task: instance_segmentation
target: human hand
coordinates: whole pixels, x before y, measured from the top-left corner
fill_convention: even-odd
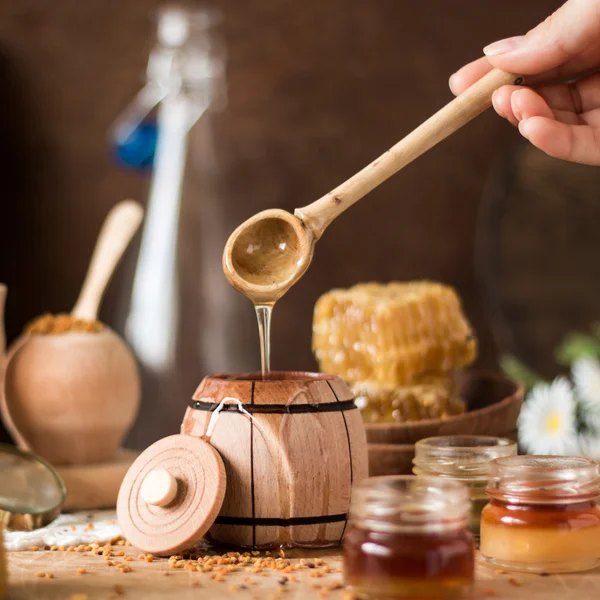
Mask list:
[[[493,93],[492,104],[497,113],[519,128],[520,133],[532,143],[551,156],[585,164],[600,165],[600,70],[573,82],[557,84],[543,84],[547,81],[568,78],[595,69],[600,69],[600,0],[569,0],[552,15],[525,35],[501,40],[484,48],[485,56],[463,67],[452,76],[449,83],[452,92],[458,95],[494,67],[504,71],[527,76],[527,83],[536,84],[535,89],[512,86],[504,86]]]

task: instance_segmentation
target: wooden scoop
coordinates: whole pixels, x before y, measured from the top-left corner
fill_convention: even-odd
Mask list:
[[[490,106],[492,93],[503,85],[521,83],[522,77],[497,70],[493,70],[431,117],[389,150],[366,167],[323,197],[309,205],[295,210],[294,215],[282,210],[267,210],[257,214],[238,227],[231,235],[226,244],[223,257],[223,269],[229,283],[256,303],[273,303],[287,291],[305,272],[311,261],[315,243],[335,218],[395,173],[477,116]]]
[[[69,332],[53,335],[24,335],[14,342],[8,354],[4,386],[5,396],[0,408],[4,421],[20,448],[33,451],[55,465],[72,465],[106,462],[114,459],[123,437],[135,418],[139,403],[140,385],[136,363],[127,346],[115,332],[105,326],[100,332]],[[92,321],[96,319],[103,294],[117,264],[142,220],[143,212],[142,206],[133,201],[122,201],[110,211],[101,230],[80,295],[71,313],[72,317]]]
[[[100,232],[80,294],[76,303],[71,312],[72,317],[93,321],[97,318],[99,307],[107,285],[121,257],[141,223],[144,212],[142,206],[133,200],[124,200],[113,207],[107,216]]]

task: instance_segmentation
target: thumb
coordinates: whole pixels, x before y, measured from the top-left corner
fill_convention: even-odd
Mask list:
[[[600,3],[596,0],[569,0],[543,22],[525,35],[506,39],[496,42],[484,48],[484,53],[493,66],[505,71],[527,75],[539,74],[559,67],[591,46],[597,46],[600,38]]]

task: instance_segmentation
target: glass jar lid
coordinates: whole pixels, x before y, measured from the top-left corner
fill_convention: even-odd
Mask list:
[[[46,525],[55,519],[60,513],[66,494],[66,489],[62,479],[47,462],[35,455],[18,449],[8,445],[0,444],[0,527],[12,530],[32,530]]]
[[[513,503],[532,504],[558,504],[592,500],[600,495],[600,467],[595,461],[580,457],[542,456],[527,455],[498,458],[490,463],[490,474],[487,492],[491,497]]]
[[[427,438],[419,441],[415,444],[414,472],[418,474],[426,474],[462,480],[469,482],[477,481],[486,482],[489,474],[489,464],[495,458],[517,455],[517,443],[507,438],[501,438],[490,436],[468,435],[454,435]]]
[[[460,482],[434,477],[407,475],[368,478],[353,488],[350,510],[351,519],[363,527],[377,531],[393,531],[412,532],[449,530],[465,526],[470,508],[467,488]]]

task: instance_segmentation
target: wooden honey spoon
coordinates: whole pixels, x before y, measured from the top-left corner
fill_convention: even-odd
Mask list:
[[[19,338],[9,351],[4,384],[4,401],[0,407],[5,424],[21,448],[33,451],[55,465],[80,464],[109,461],[113,459],[137,412],[140,390],[139,376],[135,360],[123,340],[107,326],[95,322],[105,289],[116,266],[144,217],[142,207],[134,201],[122,201],[110,211],[100,233],[81,292],[70,316],[95,326],[87,330],[65,328],[64,332],[39,333],[35,331]]]
[[[504,85],[522,83],[522,77],[497,70],[493,70],[454,99],[385,153],[352,177],[321,198],[309,205],[295,210],[293,215],[283,210],[275,209],[260,212],[243,223],[228,237],[223,256],[223,270],[230,284],[257,304],[272,304],[282,296],[304,273],[311,262],[315,243],[334,219],[392,175],[473,119],[490,106],[493,92]]]
[[[107,216],[100,232],[80,294],[71,312],[71,317],[92,321],[96,319],[103,296],[108,283],[118,263],[140,225],[143,219],[144,211],[141,205],[133,200],[124,200],[113,207]]]

